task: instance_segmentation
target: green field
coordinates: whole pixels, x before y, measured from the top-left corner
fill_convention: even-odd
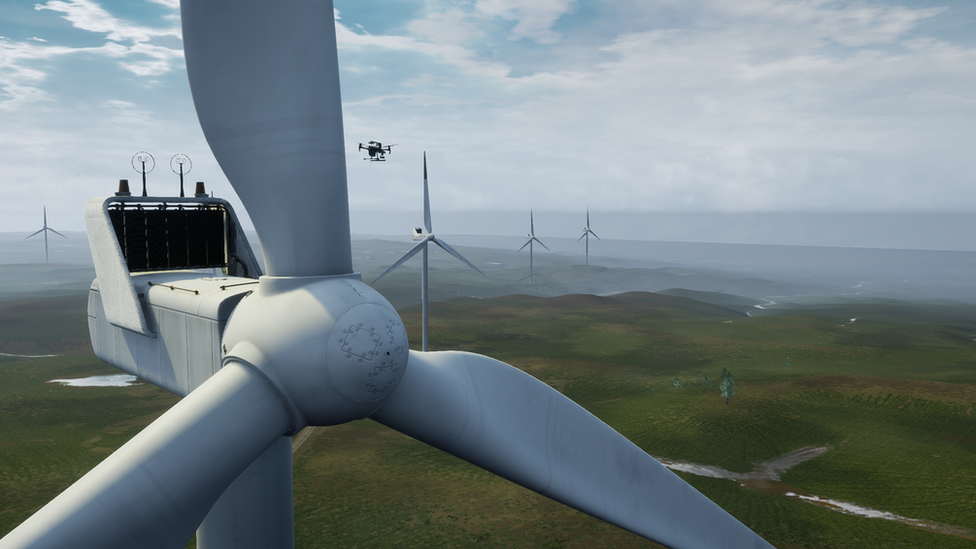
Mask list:
[[[61,356],[29,359],[0,355],[0,531],[6,533],[67,487],[178,401],[176,396],[154,386],[144,385],[124,389],[62,387],[47,380],[121,373],[94,356],[91,351],[86,314],[87,295],[0,302],[0,352],[9,355],[57,355]]]
[[[925,303],[848,301],[769,310],[756,317],[676,295],[639,293],[604,297],[577,295],[549,298],[510,296],[487,300],[461,299],[431,304],[430,350],[464,349],[498,358],[537,376],[597,415],[652,455],[746,472],[759,462],[802,447],[828,446],[826,454],[792,468],[781,479],[795,489],[911,517],[976,531],[976,307]],[[316,429],[294,454],[297,547],[527,547],[656,547],[652,543],[553,502],[366,419],[337,427]],[[83,297],[0,303],[0,352],[11,354],[62,354],[51,358],[0,357],[0,530],[4,534],[177,401],[174,395],[148,385],[131,388],[73,388],[43,383],[49,379],[118,372],[95,359],[87,346]],[[973,547],[974,540],[914,528],[886,520],[850,516],[780,496],[744,488],[734,481],[680,474],[685,479],[778,547]],[[696,381],[700,371],[717,385],[723,367],[733,373],[739,391],[727,405],[716,389]],[[420,340],[419,307],[401,311],[412,343]],[[669,383],[680,377],[680,390]]]

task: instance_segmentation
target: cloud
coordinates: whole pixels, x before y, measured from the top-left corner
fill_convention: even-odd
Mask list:
[[[572,12],[575,6],[575,0],[535,0],[531,2],[526,2],[518,0],[478,0],[475,4],[476,9],[487,15],[517,22],[508,35],[509,40],[531,39],[540,44],[554,44],[560,42],[560,34],[552,29],[556,21],[564,15]]]
[[[551,209],[556,210],[721,211],[960,209],[976,203],[973,151],[976,146],[976,48],[937,33],[937,21],[958,17],[954,10],[916,9],[881,1],[775,0],[618,0],[609,3],[553,2],[525,3],[428,0],[418,11],[359,9],[336,15],[352,209],[395,210],[418,203],[420,156],[426,150],[439,211]],[[194,159],[194,172],[221,196],[233,196],[198,129],[181,64],[179,25],[174,0],[156,0],[151,19],[124,21],[108,5],[89,1],[46,2],[31,13],[45,24],[5,35],[45,37],[48,41],[0,39],[0,101],[4,122],[0,158],[12,181],[35,182],[0,207],[0,217],[9,228],[33,191],[52,196],[64,211],[76,211],[91,196],[110,192],[119,177],[135,177],[128,160],[139,148],[153,152],[163,169],[174,152],[185,152]],[[387,163],[364,162],[354,143],[371,139],[398,144]],[[157,168],[150,188],[173,188],[173,173]],[[50,21],[74,27],[59,36]]]
[[[114,17],[96,3],[89,0],[51,1],[34,6],[37,12],[50,11],[59,13],[77,29],[104,35],[106,42],[100,46],[75,47],[61,44],[49,44],[47,40],[34,37],[24,42],[16,42],[5,39],[0,41],[0,109],[10,110],[32,102],[49,100],[53,94],[43,88],[48,69],[38,68],[37,62],[78,54],[89,54],[118,60],[119,66],[137,76],[161,75],[174,69],[174,61],[183,57],[181,47],[168,47],[152,43],[154,41],[181,40],[181,31],[177,16],[175,25],[159,28],[133,24]],[[158,0],[159,4],[178,10],[178,2]]]
[[[575,208],[585,201],[605,209],[749,210],[938,208],[976,199],[967,176],[976,166],[963,152],[976,145],[970,129],[975,121],[976,50],[919,34],[920,25],[945,11],[940,8],[915,9],[869,2],[747,0],[734,3],[706,0],[680,3],[681,17],[663,18],[660,4],[632,4],[629,16],[673,22],[654,29],[607,36],[587,63],[561,58],[578,50],[560,45],[545,52],[548,66],[572,68],[535,70],[521,77],[504,70],[483,72],[476,92],[454,79],[445,79],[434,58],[400,83],[403,94],[370,95],[348,106],[347,130],[386,133],[408,154],[411,139],[447,156],[458,165],[439,167],[455,181],[465,181],[466,192],[444,196],[449,208],[508,209],[519,203],[513,197],[539,195],[554,209]],[[471,38],[491,27],[484,25],[455,33],[430,31],[438,21],[473,21],[470,14],[460,10],[411,22],[408,48],[432,40],[428,47],[462,47],[470,67],[490,60],[471,46]],[[351,191],[356,205],[378,207],[384,195],[361,196]],[[365,167],[350,165],[351,177],[374,178]],[[486,4],[499,18],[508,4]],[[591,193],[597,180],[615,192]],[[392,37],[372,37],[377,48]],[[580,39],[567,33],[563,42]]]
[[[774,24],[785,30],[800,31],[800,36],[832,41],[842,46],[853,47],[894,43],[922,22],[943,13],[947,7],[916,9],[873,2],[839,2],[835,0],[748,0],[733,2],[711,1],[707,4],[709,13],[716,17],[734,19],[730,23],[749,21],[753,26]]]
[[[157,75],[173,70],[173,61],[183,57],[182,47],[168,47],[152,44],[152,40],[170,38],[182,41],[181,27],[177,16],[173,25],[161,28],[155,28],[130,23],[113,16],[96,3],[89,0],[51,0],[43,4],[35,5],[37,11],[49,10],[59,13],[76,28],[105,36],[106,44],[99,48],[79,48],[75,50],[105,55],[111,58],[120,59],[120,66],[138,76]],[[175,10],[179,8],[179,1],[151,0]]]
[[[444,21],[437,15],[430,19],[412,22],[410,26],[422,39],[411,36],[358,34],[340,22],[337,9],[336,31],[337,35],[337,45],[340,50],[354,51],[375,50],[388,50],[393,52],[418,53],[459,68],[470,75],[489,76],[498,78],[503,77],[511,71],[506,65],[489,60],[482,59],[473,51],[457,43],[461,41],[453,33],[440,31],[451,25],[440,25]],[[344,66],[343,69],[355,72],[368,72],[368,70],[353,64]]]
[[[50,46],[42,46],[21,42],[15,42],[5,39],[0,41],[0,109],[7,110],[15,109],[27,103],[48,100],[51,96],[39,86],[46,77],[46,72],[30,67],[30,62],[49,58],[53,56],[66,54],[73,51],[69,48]]]
[[[157,29],[134,24],[115,18],[97,4],[89,0],[50,0],[44,4],[35,5],[36,11],[49,10],[62,13],[62,17],[71,23],[75,28],[105,35],[106,40],[117,42],[125,42],[130,41],[136,43],[147,42],[156,36],[172,36],[181,38],[181,31],[180,27]],[[178,3],[172,7],[178,7]]]

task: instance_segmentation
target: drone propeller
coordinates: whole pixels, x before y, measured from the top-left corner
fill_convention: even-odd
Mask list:
[[[404,325],[391,304],[352,273],[343,135],[332,2],[281,3],[231,0],[181,1],[186,64],[197,114],[210,146],[251,217],[262,243],[268,275],[235,307],[222,336],[222,369],[0,542],[0,548],[121,547],[180,548],[202,521],[219,546],[260,547],[263,540],[243,536],[239,527],[268,522],[259,505],[278,485],[242,497],[224,492],[242,472],[272,448],[307,425],[332,425],[368,417],[552,498],[673,548],[766,548],[770,545],[602,422],[559,393],[517,369],[483,356],[456,352],[428,353],[409,351]],[[215,527],[207,514],[227,497],[242,499],[239,514]],[[268,528],[288,529],[290,514]],[[272,463],[290,468],[287,460]],[[201,549],[210,542],[198,537]]]

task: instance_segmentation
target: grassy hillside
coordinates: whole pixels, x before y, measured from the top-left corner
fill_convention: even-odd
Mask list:
[[[37,298],[12,301],[0,301],[0,353],[15,355],[71,354],[91,351],[86,311],[88,295],[75,293],[69,296]]]
[[[828,446],[826,454],[788,470],[782,480],[796,490],[953,526],[976,530],[976,307],[904,302],[825,302],[751,317],[723,305],[741,305],[735,298],[708,296],[712,304],[676,295],[633,293],[604,297],[577,295],[548,298],[513,295],[490,299],[458,299],[431,304],[431,350],[461,349],[490,355],[529,372],[566,394],[655,456],[708,464],[743,473],[762,461],[805,446]],[[297,547],[656,547],[648,541],[567,508],[365,419],[342,426],[315,429],[294,454]],[[45,383],[48,379],[115,373],[80,345],[61,347],[59,342],[86,338],[84,298],[0,303],[0,353],[62,355],[48,358],[0,357],[0,535],[7,532],[173,404],[177,397],[150,385],[128,388],[75,388]],[[849,516],[770,493],[747,489],[730,480],[680,475],[778,547],[971,547],[974,541],[877,519]],[[734,374],[739,391],[727,404],[703,377],[717,383],[724,367]],[[420,341],[420,307],[402,310],[411,343]]]
[[[2,265],[0,269],[0,302],[60,296],[68,297],[79,295],[87,291],[95,277],[94,269],[91,265],[75,264],[53,264],[34,263],[30,264]]]

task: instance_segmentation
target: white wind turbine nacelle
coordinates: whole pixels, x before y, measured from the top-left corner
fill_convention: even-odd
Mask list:
[[[263,246],[267,275],[256,281],[244,278],[193,277],[185,272],[153,274],[171,282],[169,288],[126,270],[103,202],[91,201],[85,215],[98,277],[90,292],[89,324],[98,357],[186,397],[0,541],[0,549],[140,547],[180,549],[196,534],[199,549],[294,546],[290,438],[305,425],[332,425],[365,416],[551,498],[669,547],[689,549],[766,548],[770,545],[596,417],[544,383],[509,365],[472,353],[409,351],[401,320],[389,303],[352,273],[334,15],[331,2],[269,2],[230,0],[197,0],[181,2],[186,63],[197,114],[209,144],[252,219]],[[430,234],[429,209],[425,210],[425,226]]]

